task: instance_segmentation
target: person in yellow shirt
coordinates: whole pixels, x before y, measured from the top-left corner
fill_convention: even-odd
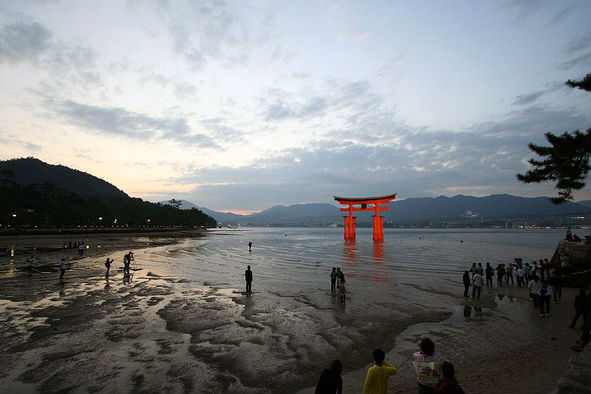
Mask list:
[[[397,372],[397,368],[384,361],[385,357],[384,351],[380,349],[375,349],[373,352],[373,356],[375,365],[369,368],[366,377],[363,390],[363,394],[386,394],[388,389],[388,378],[396,374]]]

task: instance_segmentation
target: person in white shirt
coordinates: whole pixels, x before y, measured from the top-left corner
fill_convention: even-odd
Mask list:
[[[537,308],[540,301],[539,299],[539,295],[542,284],[539,280],[539,279],[535,274],[528,284],[528,286],[530,293],[530,297],[533,299],[534,307]]]
[[[481,274],[477,272],[478,273],[475,273],[472,279],[473,285],[472,297],[475,298],[475,293],[477,292],[478,294],[476,298],[480,298],[481,290],[481,288],[483,284],[483,279]]]

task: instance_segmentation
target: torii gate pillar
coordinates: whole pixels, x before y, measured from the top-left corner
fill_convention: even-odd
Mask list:
[[[384,237],[383,232],[383,221],[384,217],[383,217],[376,215],[372,216],[373,220],[373,240],[376,241],[383,241]]]
[[[344,236],[345,240],[354,240],[356,236],[356,217],[352,216],[343,216],[344,220]]]
[[[343,205],[348,205],[348,207],[339,209],[342,211],[346,211],[350,214],[347,216],[343,216],[344,220],[344,240],[354,240],[356,236],[355,219],[356,219],[353,215],[353,211],[375,211],[375,215],[373,217],[373,241],[383,241],[383,218],[379,214],[380,211],[389,210],[389,207],[380,207],[380,204],[385,204],[396,198],[396,194],[392,194],[386,196],[362,198],[347,198],[334,196],[334,199]],[[375,207],[367,207],[368,204],[373,204]],[[358,205],[359,203],[360,207],[354,207],[354,205]]]

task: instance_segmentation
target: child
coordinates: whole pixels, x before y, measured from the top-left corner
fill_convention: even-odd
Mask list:
[[[414,361],[413,364],[417,377],[417,388],[419,394],[428,394],[433,393],[433,391],[438,382],[441,375],[441,363],[440,358],[434,355],[435,346],[433,341],[429,338],[423,338],[420,343],[420,351],[413,354]]]

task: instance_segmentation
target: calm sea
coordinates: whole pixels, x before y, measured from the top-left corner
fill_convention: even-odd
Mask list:
[[[385,241],[375,244],[372,239],[372,230],[368,228],[357,229],[357,238],[355,242],[344,242],[342,228],[244,228],[239,229],[217,229],[209,232],[206,237],[196,240],[189,240],[179,246],[171,246],[158,256],[150,256],[153,263],[162,259],[169,264],[158,264],[158,271],[165,270],[167,275],[207,282],[214,285],[242,288],[244,271],[247,265],[251,265],[255,275],[254,285],[263,284],[265,290],[296,292],[326,289],[331,268],[340,267],[346,275],[348,283],[362,287],[370,286],[374,292],[383,285],[389,288],[394,284],[411,285],[424,284],[436,280],[461,280],[462,273],[474,262],[497,264],[513,262],[515,258],[522,258],[524,262],[546,258],[550,259],[558,242],[564,235],[564,230],[554,229],[524,230],[480,229],[385,229]],[[248,251],[248,242],[253,243],[252,252]]]

